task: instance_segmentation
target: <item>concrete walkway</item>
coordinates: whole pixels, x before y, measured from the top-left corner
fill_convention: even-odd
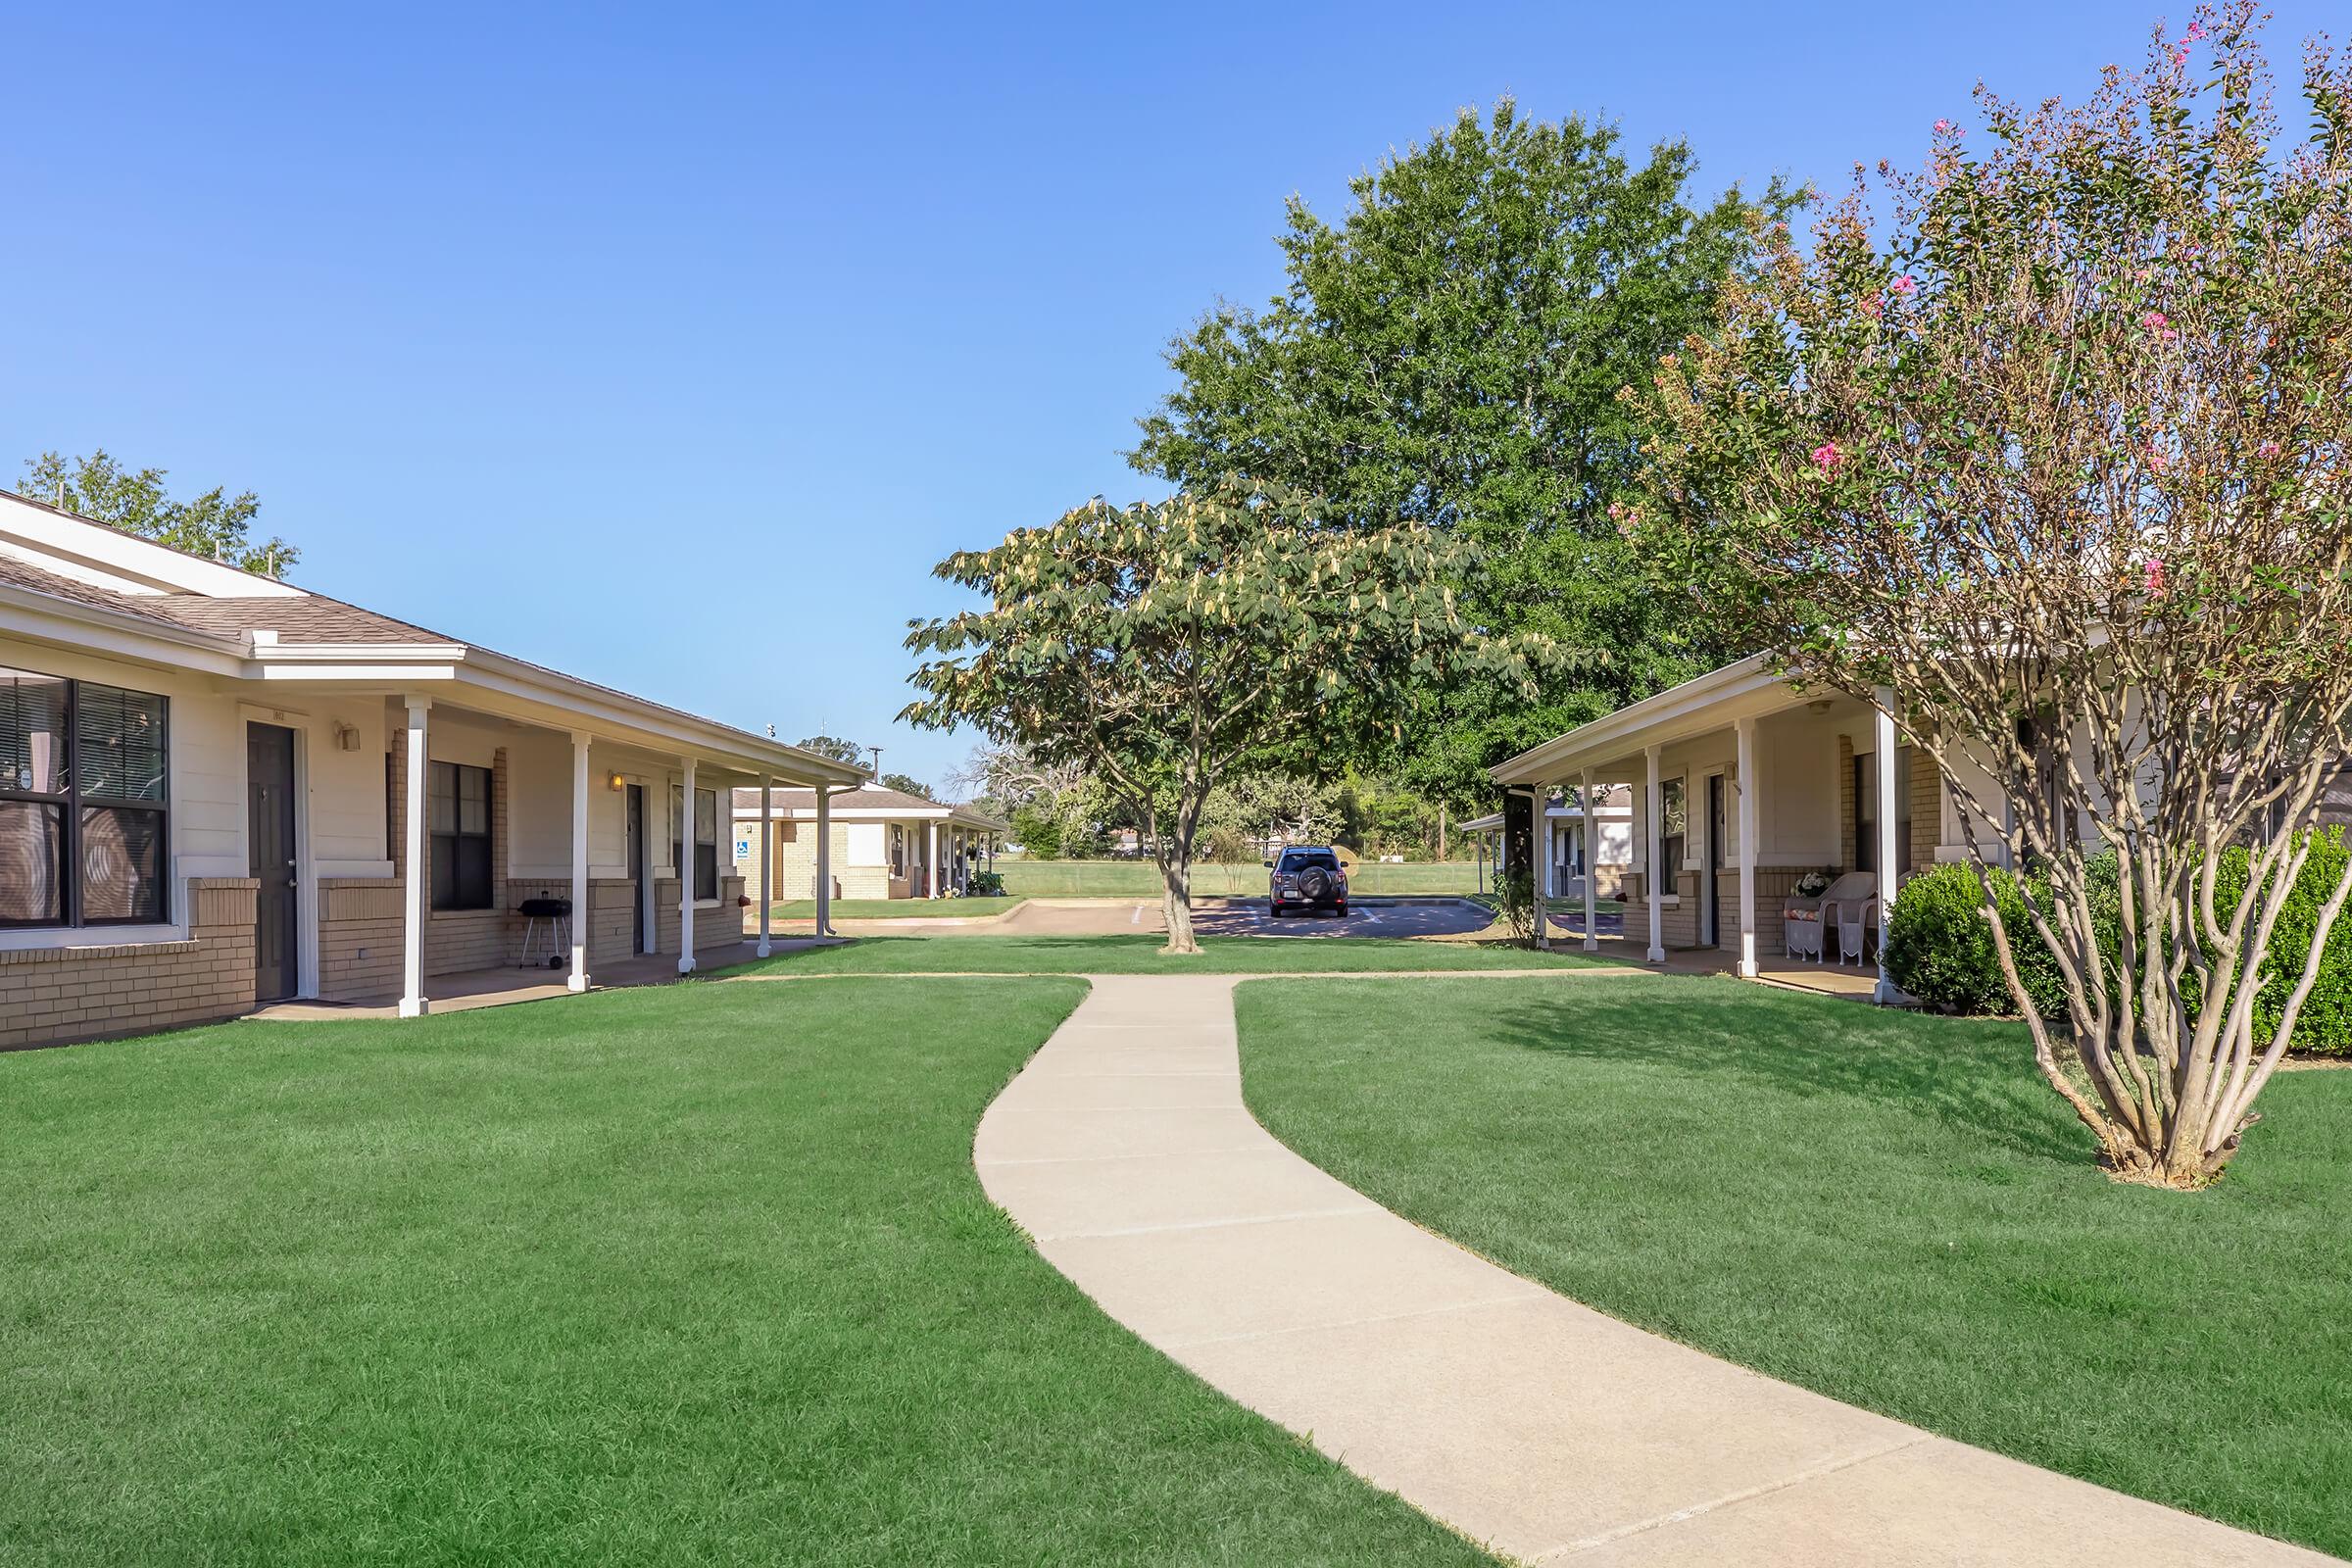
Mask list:
[[[2327,1558],[1971,1448],[1752,1373],[1593,1312],[1408,1224],[1292,1153],[1259,1127],[1242,1102],[1230,977],[1093,977],[1091,995],[984,1115],[974,1155],[986,1192],[1032,1234],[1041,1252],[1120,1322],[1220,1390],[1492,1549],[1522,1561],[1589,1565],[2028,1565],[2074,1568],[2091,1560],[2156,1568],[2329,1563]],[[1553,974],[1562,986],[1594,983],[1599,970]]]

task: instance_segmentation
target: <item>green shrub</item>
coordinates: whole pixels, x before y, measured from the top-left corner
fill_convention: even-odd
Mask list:
[[[2014,1006],[1999,967],[1975,872],[1968,865],[1946,863],[1904,883],[1886,930],[1887,968],[1898,987],[1930,1007],[1960,1013],[2010,1012]],[[2321,908],[2342,871],[2349,851],[2340,827],[2321,834],[2275,931],[2255,1010],[2257,1039],[2267,1037],[2301,971]],[[2331,930],[2319,978],[2298,1018],[2291,1049],[2319,1054],[2352,1055],[2352,920],[2340,919]],[[2064,1017],[2064,992],[2056,960],[2032,928],[2016,881],[1996,868],[1990,876],[2029,994],[2044,1017]],[[2110,850],[2093,858],[2087,867],[2094,921],[2111,967],[2120,942],[2116,854]],[[2227,850],[2217,887],[2217,905],[2228,909],[2243,892],[2249,864],[2246,849]],[[2037,900],[2048,897],[2045,882],[2032,883]],[[2197,1005],[2192,982],[2188,1002]]]
[[[1973,867],[1952,863],[1938,865],[1903,884],[1886,927],[1886,960],[1889,975],[1904,992],[1933,1009],[1967,1014],[2011,1012],[2015,1005],[1999,965],[1991,926],[1984,913],[1983,891]],[[1990,875],[2029,994],[2045,1016],[2063,1010],[2063,995],[2052,959],[2033,932],[2024,902],[2010,873],[1996,869]]]
[[[2275,929],[2266,956],[2264,978],[2254,1008],[2256,1040],[2265,1040],[2276,1027],[2284,1002],[2302,975],[2320,911],[2343,872],[2348,852],[2342,827],[2330,827],[2318,834],[2302,871]],[[2352,1055],[2352,906],[2331,926],[2320,973],[2298,1015],[2289,1049],[2318,1054]],[[2228,908],[2242,895],[2249,869],[2248,851],[2235,847],[2226,851],[2217,884],[2217,907]]]
[[[1061,825],[1054,816],[1025,805],[1014,809],[1009,822],[1009,837],[1032,858],[1054,858],[1059,857],[1063,850]]]

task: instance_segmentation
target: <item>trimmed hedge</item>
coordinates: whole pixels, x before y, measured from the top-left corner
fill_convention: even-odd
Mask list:
[[[2000,969],[1975,870],[1964,864],[1942,864],[1904,883],[1886,930],[1887,971],[1903,990],[1929,1007],[1965,1014],[2006,1013],[2014,1005]],[[2298,978],[2320,909],[2342,872],[2348,850],[2340,827],[2320,834],[2273,937],[2255,1011],[2258,1039],[2275,1026],[2284,999]],[[2316,1054],[2352,1055],[2352,907],[2331,929],[2320,976],[2298,1018],[2291,1049]],[[2056,961],[2032,929],[2015,877],[1997,868],[1989,874],[2029,995],[2044,1017],[2064,1017],[2064,995]],[[2116,857],[2110,851],[2093,858],[2088,869],[2102,948],[2112,954],[2117,944]],[[2236,847],[2226,852],[2216,902],[2226,908],[2241,894],[2247,877],[2248,852]],[[2037,900],[2047,898],[2046,882],[2032,883]]]
[[[1961,863],[1940,864],[1903,884],[1884,932],[1887,971],[1904,992],[1936,1010],[1974,1015],[2010,1012],[2014,1003],[2000,968],[1991,927],[1984,912],[1983,891],[1973,868]],[[1989,874],[2029,995],[2045,1018],[2064,1014],[2064,996],[2056,961],[2033,931],[2015,877],[1997,867]],[[2047,890],[2035,887],[2037,900]]]

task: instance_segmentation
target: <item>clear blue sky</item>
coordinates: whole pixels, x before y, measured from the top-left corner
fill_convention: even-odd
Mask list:
[[[1505,91],[1536,114],[1614,117],[1636,143],[1689,137],[1709,188],[1783,172],[1835,186],[1855,158],[1917,160],[1937,115],[1963,116],[1980,74],[2014,99],[2085,92],[2107,60],[2138,60],[2153,5],[2034,4],[1074,7],[341,7],[18,6],[0,139],[12,222],[1,256],[0,474],[40,449],[110,451],[171,469],[175,490],[255,488],[266,526],[302,546],[301,583],[743,725],[883,743],[885,767],[939,779],[971,742],[903,730],[905,620],[953,606],[930,564],[1100,492],[1122,501],[1152,492],[1116,455],[1167,380],[1160,346],[1219,295],[1256,302],[1277,287],[1281,201],[1294,190],[1335,215],[1352,172]],[[2339,7],[2279,0],[2271,39],[2279,64]]]

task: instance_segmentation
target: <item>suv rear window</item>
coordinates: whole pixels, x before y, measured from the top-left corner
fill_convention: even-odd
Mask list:
[[[1334,871],[1342,869],[1335,855],[1328,850],[1284,852],[1278,869],[1290,872],[1298,872],[1312,866]]]

